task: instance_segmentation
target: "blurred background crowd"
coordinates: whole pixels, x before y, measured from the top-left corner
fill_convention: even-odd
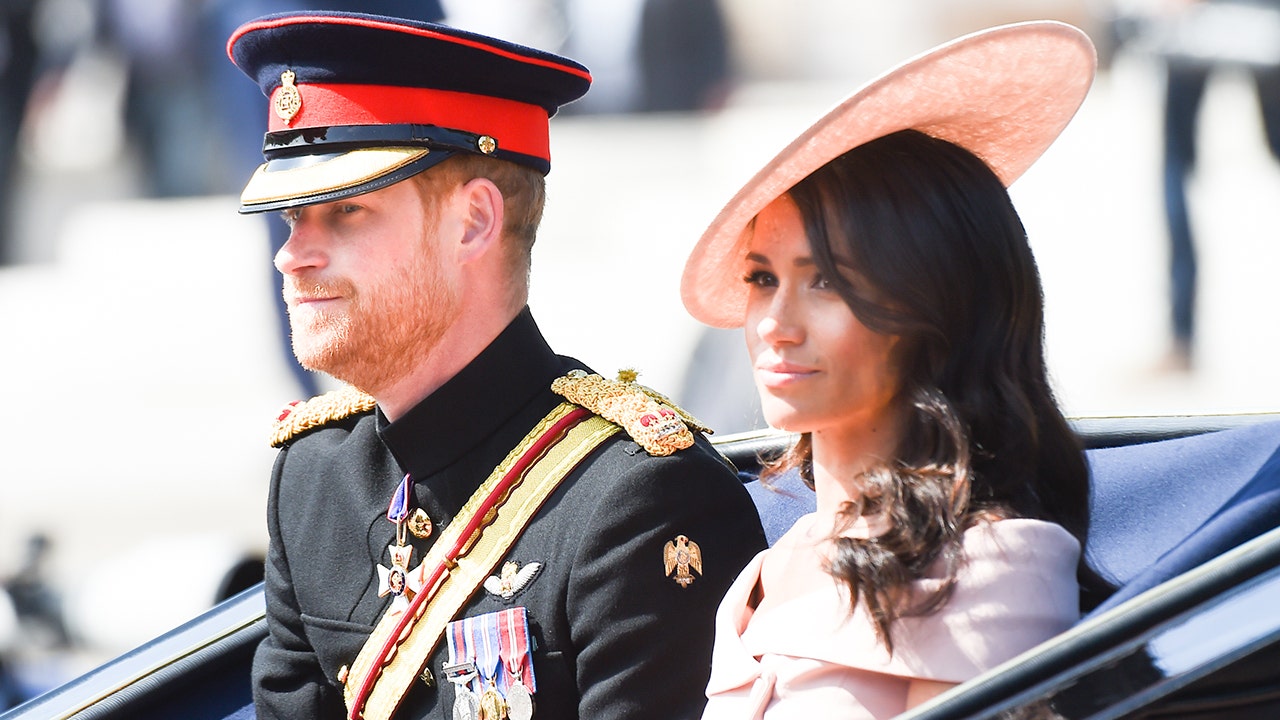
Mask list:
[[[431,19],[567,54],[591,67],[596,82],[587,97],[554,119],[548,208],[535,258],[532,306],[553,344],[608,373],[628,365],[724,433],[760,427],[739,337],[699,327],[685,316],[676,290],[683,257],[707,222],[750,173],[831,104],[885,68],[948,38],[999,23],[1048,17],[1077,24],[1093,37],[1101,55],[1100,79],[1074,124],[1013,191],[1045,276],[1050,367],[1064,404],[1073,415],[1280,411],[1273,359],[1280,346],[1271,290],[1279,256],[1280,3],[1258,0],[635,0],[381,0],[301,3],[294,0],[0,0],[0,580],[0,707],[52,686],[183,621],[251,582],[264,545],[262,511],[271,457],[265,431],[280,404],[332,387],[291,362],[269,257],[284,235],[277,218],[236,216],[237,191],[259,160],[267,102],[225,57],[225,40],[240,23],[266,13],[304,8],[345,9]]]

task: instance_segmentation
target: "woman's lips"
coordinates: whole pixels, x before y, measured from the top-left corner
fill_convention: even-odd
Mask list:
[[[782,387],[802,381],[816,375],[819,371],[814,367],[785,362],[775,363],[758,363],[755,368],[757,378],[764,387],[775,388]]]

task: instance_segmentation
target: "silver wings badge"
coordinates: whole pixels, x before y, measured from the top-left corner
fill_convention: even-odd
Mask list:
[[[509,600],[531,582],[541,568],[541,563],[533,562],[521,567],[516,562],[508,561],[503,566],[500,576],[490,576],[484,581],[483,586],[488,592],[505,600]]]

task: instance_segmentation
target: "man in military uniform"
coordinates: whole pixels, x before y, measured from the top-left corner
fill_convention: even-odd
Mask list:
[[[241,212],[282,210],[293,231],[274,261],[284,278],[295,352],[303,364],[352,386],[286,409],[276,425],[277,456],[268,508],[270,543],[266,571],[269,634],[254,658],[255,703],[260,718],[691,718],[699,716],[709,667],[714,610],[731,580],[765,542],[751,502],[735,476],[699,432],[695,420],[631,377],[605,378],[548,348],[527,306],[529,254],[542,209],[550,115],[587,91],[588,70],[561,57],[442,26],[361,15],[312,13],[265,17],[241,27],[228,42],[232,60],[268,94],[272,108],[263,164],[244,189]]]

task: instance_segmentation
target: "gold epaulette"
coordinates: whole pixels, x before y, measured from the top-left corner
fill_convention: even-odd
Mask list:
[[[581,370],[575,370],[552,382],[552,390],[574,403],[586,408],[623,428],[633,439],[651,455],[664,456],[691,446],[694,441],[693,432],[712,432],[690,414],[676,405],[663,394],[635,382],[637,374],[634,370],[621,370],[616,380],[608,380],[596,374],[588,374]]]
[[[271,443],[272,447],[279,447],[300,434],[331,422],[369,411],[375,408],[376,404],[375,400],[367,394],[349,386],[314,397],[307,401],[291,403],[285,407],[277,418],[272,429]]]

